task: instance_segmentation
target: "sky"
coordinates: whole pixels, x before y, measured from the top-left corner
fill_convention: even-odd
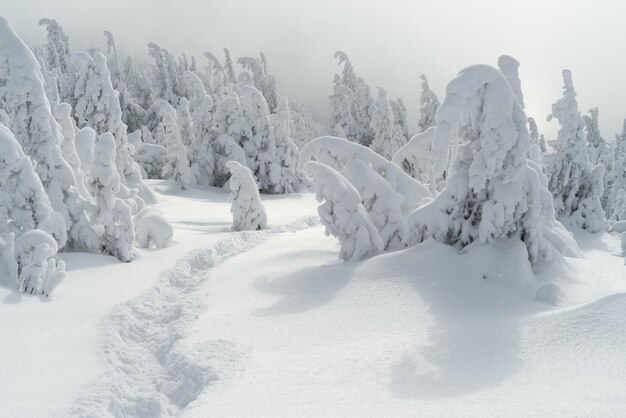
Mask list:
[[[334,73],[341,70],[333,56],[336,49],[348,53],[357,74],[374,89],[379,86],[387,89],[390,98],[402,98],[408,106],[411,129],[416,130],[419,108],[420,73],[428,76],[432,90],[443,100],[446,85],[463,67],[479,63],[496,65],[499,55],[506,54],[518,58],[527,114],[535,118],[548,139],[556,136],[557,122],[545,122],[552,103],[560,97],[562,89],[562,69],[572,69],[581,114],[596,106],[600,108],[600,127],[605,139],[613,139],[626,117],[626,56],[623,52],[626,30],[623,20],[626,4],[613,0],[433,0],[310,0],[115,0],[99,1],[77,0],[0,0],[0,13],[9,19],[20,36],[30,45],[42,45],[45,40],[45,30],[37,25],[40,17],[54,18],[65,28],[73,52],[93,46],[105,47],[104,29],[114,33],[121,54],[142,57],[147,61],[147,42],[154,42],[176,54],[184,52],[203,61],[202,53],[208,50],[221,57],[222,47],[228,47],[234,57],[255,56],[262,50],[268,58],[268,70],[276,76],[280,93],[319,112],[326,111]]]

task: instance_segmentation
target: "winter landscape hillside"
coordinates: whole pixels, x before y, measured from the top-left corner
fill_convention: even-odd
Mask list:
[[[71,37],[54,17],[38,20],[46,43],[29,46],[7,18],[0,17],[0,334],[0,415],[9,417],[402,416],[550,416],[617,417],[626,414],[626,129],[607,140],[600,132],[600,108],[580,109],[573,70],[562,70],[562,93],[543,114],[527,114],[523,63],[506,54],[482,64],[467,63],[442,91],[434,91],[426,74],[419,77],[417,121],[402,98],[394,98],[382,87],[372,88],[345,50],[334,53],[337,65],[324,112],[313,111],[283,94],[268,55],[234,57],[227,48],[197,56],[175,53],[147,39],[143,56],[121,54],[113,33],[104,30],[99,43],[84,51],[73,49]],[[540,133],[540,118],[557,126],[556,135]]]

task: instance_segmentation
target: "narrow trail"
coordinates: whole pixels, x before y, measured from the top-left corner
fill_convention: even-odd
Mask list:
[[[120,416],[149,417],[170,416],[179,413],[209,385],[219,378],[219,372],[235,366],[239,355],[237,347],[225,340],[208,341],[199,346],[186,347],[183,342],[191,325],[205,308],[204,298],[196,292],[199,286],[211,278],[210,271],[231,257],[244,252],[261,244],[279,233],[299,231],[318,224],[316,217],[307,217],[286,225],[274,227],[261,231],[247,231],[236,233],[208,248],[194,250],[177,262],[175,267],[162,273],[155,286],[147,290],[140,296],[116,307],[114,312],[105,319],[103,337],[103,354],[107,371],[83,392],[68,413],[73,416]]]

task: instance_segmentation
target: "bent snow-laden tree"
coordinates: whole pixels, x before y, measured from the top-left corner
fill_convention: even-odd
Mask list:
[[[66,225],[68,234],[66,249],[97,252],[98,238],[88,220],[85,203],[80,199],[76,184],[76,179],[69,164],[63,158],[60,147],[63,140],[58,125],[53,116],[49,102],[46,96],[39,64],[30,50],[18,36],[5,18],[0,17],[0,79],[4,80],[1,97],[9,109],[10,127],[25,153],[33,160],[36,171],[39,176],[54,209],[62,215]]]
[[[401,206],[404,197],[396,192],[386,180],[361,160],[353,160],[345,167],[345,176],[360,194],[362,203],[368,213],[370,221],[377,229],[383,244],[383,249],[390,251],[398,250],[406,247],[409,239],[409,229],[405,217],[402,213]]]
[[[266,214],[260,198],[257,185],[249,168],[235,161],[228,161],[225,166],[231,171],[231,176],[229,181],[230,191],[229,199],[232,203],[230,208],[233,215],[233,230],[239,231],[246,230],[257,230],[267,228],[267,223]]]
[[[556,253],[577,253],[577,245],[555,218],[551,195],[545,187],[540,169],[526,158],[529,145],[529,136],[524,112],[511,87],[499,71],[487,65],[475,65],[462,70],[456,78],[447,85],[447,95],[439,112],[445,119],[438,116],[438,120],[457,121],[444,127],[439,124],[436,130],[445,129],[460,144],[445,187],[433,201],[415,210],[410,216],[409,221],[419,238],[432,237],[438,241],[460,248],[476,241],[486,243],[516,237],[525,243],[531,262],[548,260]]]
[[[390,161],[396,151],[405,144],[406,138],[402,136],[400,126],[400,135],[396,135],[393,113],[385,89],[379,88],[378,98],[374,105],[374,109],[371,121],[371,128],[374,133],[374,137],[372,142],[370,148]]]
[[[560,124],[556,144],[556,154],[544,156],[544,166],[547,174],[549,188],[554,198],[554,205],[557,216],[564,224],[588,230],[592,232],[597,232],[605,229],[607,225],[605,213],[601,205],[601,198],[603,194],[603,184],[604,166],[593,166],[589,161],[584,130],[585,124],[579,112],[570,70],[563,70],[564,84],[564,96],[552,105],[552,112],[547,119],[556,118]]]
[[[428,184],[430,180],[429,176],[431,172],[432,164],[431,154],[433,135],[434,137],[435,127],[430,127],[425,131],[412,137],[407,144],[398,150],[392,158],[392,162],[402,168],[403,171],[423,184]]]
[[[423,199],[431,196],[430,192],[418,181],[407,174],[398,166],[366,147],[349,141],[343,138],[328,136],[322,136],[308,143],[302,148],[299,161],[299,167],[303,168],[307,161],[314,160],[325,164],[337,171],[342,172],[350,161],[358,159],[368,164],[390,184],[393,189],[404,197],[404,201],[401,206],[404,214],[411,212]]]
[[[326,234],[336,236],[341,243],[339,257],[344,260],[351,261],[359,261],[376,255],[384,249],[383,243],[376,228],[369,219],[367,211],[361,203],[361,198],[359,193],[347,179],[327,165],[309,160],[304,167],[316,192],[316,197],[319,202],[323,202],[318,208],[318,213],[325,228]]]

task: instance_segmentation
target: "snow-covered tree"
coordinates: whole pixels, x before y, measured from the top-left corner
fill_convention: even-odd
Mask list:
[[[55,257],[58,251],[58,246],[56,241],[45,231],[38,229],[33,229],[16,238],[14,244],[14,252],[17,265],[17,290],[32,294],[48,296],[49,294],[65,276],[65,265],[63,261],[59,260]]]
[[[66,103],[61,103],[54,107],[53,112],[55,118],[60,126],[63,139],[61,146],[61,152],[63,157],[69,164],[73,172],[77,182],[77,187],[81,196],[88,199],[89,194],[86,187],[84,171],[81,168],[81,161],[76,149],[75,141],[76,135],[76,127],[73,119],[71,115],[72,110],[70,105]]]
[[[597,107],[589,110],[589,115],[582,116],[585,123],[586,131],[587,149],[588,147],[589,160],[592,165],[598,164],[601,160],[606,149],[606,142],[600,133],[598,119],[599,110]]]
[[[353,114],[354,92],[348,87],[341,83],[341,77],[336,73],[333,84],[333,93],[329,98],[331,111],[330,124],[334,135],[342,137],[357,142],[356,133],[356,121]]]
[[[69,39],[61,27],[56,20],[44,18],[39,21],[39,26],[46,26],[47,36],[47,42],[45,46],[45,59],[49,70],[53,71],[55,75],[60,101],[68,102],[73,105],[73,85],[75,81],[70,59],[72,54],[69,47]]]
[[[40,229],[47,232],[55,238],[59,247],[63,247],[67,239],[67,231],[63,217],[53,209],[40,179],[36,173],[29,158],[23,153],[22,149],[9,129],[0,124],[0,233],[13,233],[16,238],[29,230]]]
[[[274,76],[267,74],[266,65],[263,61],[265,60],[262,53],[263,59],[261,60],[251,57],[240,57],[237,62],[245,69],[251,72],[254,87],[261,92],[267,104],[269,112],[273,113],[278,105],[279,97],[277,92],[276,81]]]
[[[512,89],[516,98],[523,110],[525,107],[524,100],[524,96],[521,89],[521,81],[519,75],[519,69],[520,63],[514,58],[510,56],[506,55],[501,55],[498,60],[498,66],[500,70],[505,77]]]
[[[121,199],[116,197],[120,186],[120,175],[115,165],[116,147],[116,141],[111,133],[104,133],[99,136],[95,146],[94,157],[89,177],[90,188],[96,202],[94,219],[100,228],[101,251],[116,257],[123,262],[128,262],[134,260],[133,244],[135,237],[131,208]]]
[[[299,156],[299,151],[291,137],[291,120],[289,104],[287,97],[281,96],[275,113],[271,115],[271,121],[275,139],[276,147],[276,153],[270,174],[274,187],[273,191],[276,193],[290,193],[295,191],[297,185],[300,181],[300,176],[297,169],[297,164]]]
[[[476,65],[464,69],[446,88],[446,97],[439,111],[439,115],[446,115],[446,120],[455,120],[455,129],[451,132],[460,144],[445,187],[433,201],[415,210],[408,219],[419,239],[428,236],[460,249],[475,241],[486,243],[516,237],[526,244],[530,261],[549,260],[555,252],[566,253],[568,248],[577,248],[561,224],[556,221],[551,197],[544,185],[545,180],[539,167],[525,158],[529,147],[529,135],[526,126],[526,116],[510,85],[501,73],[492,66]],[[442,125],[438,116],[438,131]]]
[[[80,167],[85,176],[89,173],[93,158],[96,134],[94,130],[88,126],[77,131],[75,135],[75,148],[80,161]]]
[[[171,73],[171,69],[168,65],[166,55],[160,46],[154,43],[148,43],[149,55],[155,60],[156,72],[154,80],[154,85],[156,92],[156,97],[163,99],[175,106],[178,102],[178,97],[174,92],[173,79],[175,75]]]
[[[344,260],[351,261],[359,261],[376,255],[382,251],[384,246],[377,229],[372,223],[365,208],[361,203],[361,198],[358,192],[346,178],[331,168],[321,163],[310,161],[305,164],[305,170],[316,192],[316,198],[321,204],[318,208],[318,212],[327,235],[332,235],[338,238],[341,243],[339,257]]]
[[[96,251],[98,240],[86,214],[84,202],[80,199],[76,184],[76,179],[69,164],[63,159],[60,146],[63,140],[58,125],[53,116],[43,85],[43,77],[38,63],[33,54],[15,32],[7,20],[0,17],[0,79],[4,80],[1,96],[10,111],[10,127],[25,153],[33,160],[36,171],[39,176],[54,209],[62,215],[68,231],[67,249]]]
[[[420,133],[425,131],[429,128],[436,125],[435,116],[440,104],[436,94],[430,90],[428,81],[425,75],[421,75],[420,77],[422,81],[421,85],[420,110],[420,116],[418,124],[419,131]]]
[[[123,122],[119,98],[119,94],[113,87],[110,76],[110,72],[106,64],[106,58],[103,54],[95,52],[92,59],[88,54],[75,55],[77,65],[80,69],[80,76],[76,87],[75,94],[77,101],[75,112],[79,127],[90,126],[98,135],[108,132],[114,136],[116,143],[116,149],[115,164],[120,175],[121,184],[119,197],[128,200],[132,200],[140,209],[144,204],[143,200],[152,201],[151,193],[142,181],[139,167],[134,161],[130,153],[127,138],[127,127]]]
[[[180,97],[179,104],[176,110],[177,116],[177,122],[180,131],[182,144],[188,149],[190,148],[192,144],[196,142],[195,135],[195,128],[193,124],[192,117],[190,109],[189,100],[185,97]],[[191,158],[190,154],[188,158]]]
[[[370,146],[377,153],[390,160],[398,149],[402,147],[406,142],[406,138],[394,132],[394,122],[390,104],[385,89],[379,88],[378,98],[375,104],[374,110],[371,121],[371,126],[374,133],[374,138]]]
[[[409,229],[405,218],[401,211],[401,207],[404,197],[395,191],[387,181],[369,166],[360,160],[353,160],[345,167],[345,176],[360,194],[362,203],[368,213],[370,221],[377,229],[385,250],[389,251],[398,250],[406,247],[409,239]]]
[[[623,123],[623,129],[621,133],[616,135],[613,147],[613,155],[610,174],[611,186],[610,194],[607,199],[607,208],[614,208],[619,190],[626,190],[626,118]]]
[[[180,131],[177,122],[177,116],[176,111],[169,103],[162,99],[158,99],[154,104],[160,119],[157,134],[159,144],[165,147],[167,151],[167,161],[163,169],[163,175],[167,177],[172,177],[177,185],[183,189],[188,188],[193,182],[191,170],[189,162],[187,148],[182,144]]]
[[[402,168],[403,171],[423,184],[428,184],[430,180],[429,177],[432,165],[431,156],[432,139],[435,131],[435,127],[430,127],[425,131],[412,137],[407,144],[398,150],[392,158],[392,162]]]
[[[554,205],[558,218],[567,225],[574,226],[594,232],[606,229],[606,217],[600,201],[603,194],[603,182],[604,168],[600,166],[594,167],[589,161],[584,131],[585,124],[579,112],[570,70],[563,70],[564,84],[564,96],[552,105],[552,112],[548,119],[556,118],[560,124],[556,144],[556,154],[546,158],[546,171],[549,181],[549,188],[554,198]]]
[[[409,138],[409,128],[407,118],[407,110],[405,105],[402,99],[398,98],[397,100],[391,100],[389,101],[393,115],[394,127],[399,127],[402,135],[404,136],[405,140]]]
[[[367,147],[354,143],[342,138],[327,136],[323,136],[307,143],[300,152],[299,167],[303,168],[306,162],[313,160],[320,162],[342,173],[349,162],[357,159],[366,163],[389,182],[393,189],[404,197],[402,205],[402,210],[405,215],[412,211],[423,199],[431,197],[430,192],[418,181],[407,174],[397,165],[384,158]]]
[[[233,215],[233,230],[239,231],[246,230],[257,230],[267,228],[267,217],[258,192],[258,187],[249,168],[235,161],[228,161],[225,166],[231,171],[229,183],[230,189],[229,201],[231,201],[231,212]]]

